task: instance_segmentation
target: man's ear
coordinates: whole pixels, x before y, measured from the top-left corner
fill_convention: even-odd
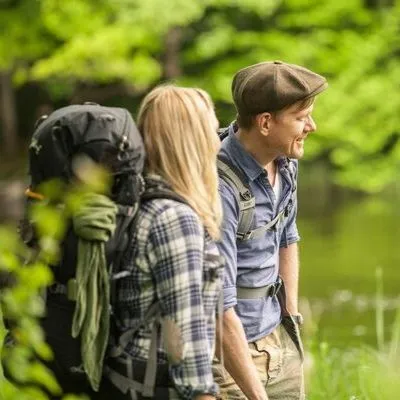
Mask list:
[[[258,129],[262,135],[267,136],[269,133],[272,115],[268,112],[264,112],[264,113],[257,114],[255,117],[255,123]]]

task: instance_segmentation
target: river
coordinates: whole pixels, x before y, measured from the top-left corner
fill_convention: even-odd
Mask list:
[[[400,191],[392,189],[390,193],[364,196],[360,195],[351,195],[345,191],[330,190],[320,184],[316,185],[307,178],[303,187],[300,174],[298,227],[301,235],[300,249],[301,259],[300,285],[301,309],[310,322],[308,331],[320,339],[339,346],[363,343],[376,344],[376,326],[375,317],[377,286],[379,280],[377,273],[382,275],[383,291],[382,303],[385,310],[385,329],[386,339],[390,338],[390,329],[396,309],[400,307]]]

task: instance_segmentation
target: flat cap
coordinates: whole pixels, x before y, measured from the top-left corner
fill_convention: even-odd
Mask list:
[[[232,94],[235,105],[239,114],[254,115],[264,112],[271,112],[280,110],[301,100],[305,100],[318,94],[327,88],[328,84],[324,77],[298,65],[285,63],[281,61],[268,61],[249,66],[238,71],[233,78],[232,87]]]

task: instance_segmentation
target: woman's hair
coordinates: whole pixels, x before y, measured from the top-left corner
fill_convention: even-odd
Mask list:
[[[165,179],[176,193],[182,196],[198,215],[211,237],[215,239],[219,238],[222,215],[221,205],[218,190],[218,177],[216,163],[216,158],[220,145],[220,140],[217,133],[218,124],[211,99],[205,91],[194,88],[184,88],[171,85],[163,85],[155,88],[145,97],[140,106],[138,117],[138,127],[143,137],[147,155],[146,168],[147,172],[154,173]]]

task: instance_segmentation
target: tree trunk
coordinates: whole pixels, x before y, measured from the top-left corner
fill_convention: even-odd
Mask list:
[[[178,77],[182,75],[182,71],[180,63],[180,55],[182,36],[182,29],[177,27],[170,29],[166,36],[165,41],[165,51],[164,70],[164,74],[163,74],[166,79],[172,79]]]
[[[12,83],[12,75],[11,71],[0,71],[0,113],[2,128],[1,130],[2,134],[2,139],[1,152],[9,156],[16,154],[17,144],[17,124],[16,107],[15,92]]]

